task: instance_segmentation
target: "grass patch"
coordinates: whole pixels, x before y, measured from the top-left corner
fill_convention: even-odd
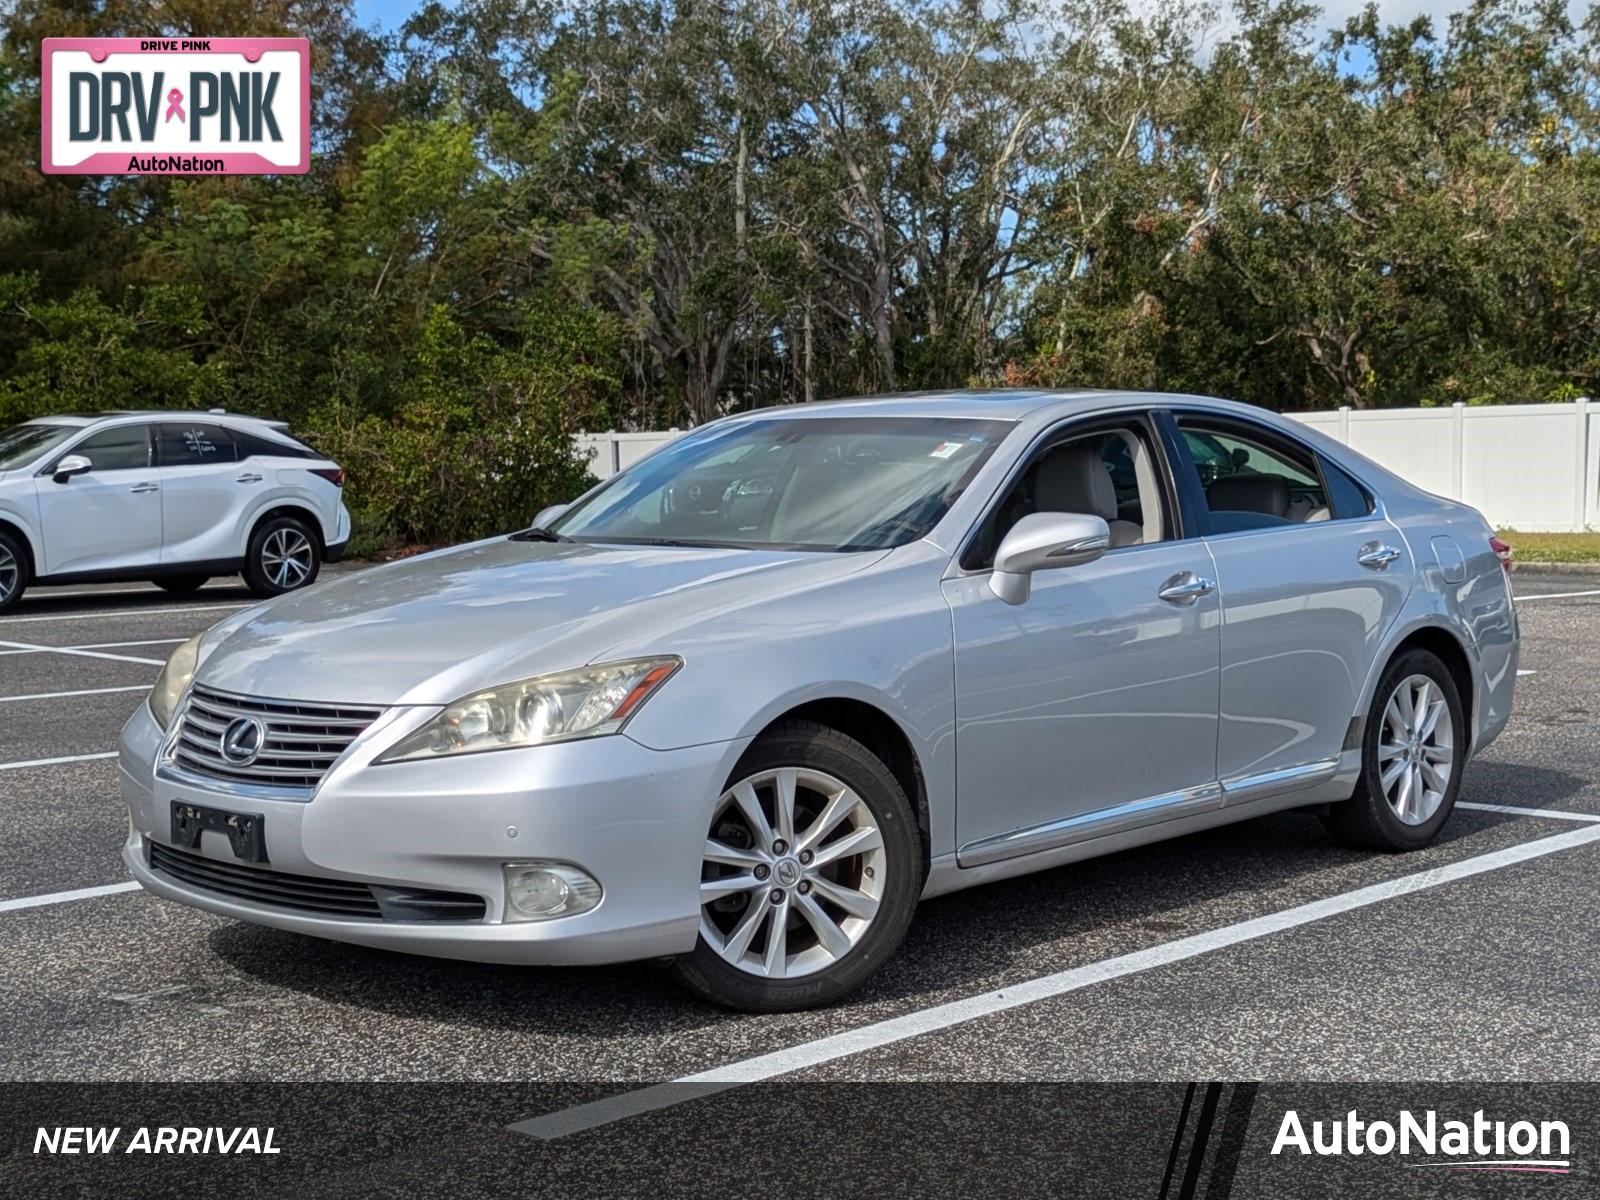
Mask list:
[[[1531,562],[1581,563],[1600,563],[1600,532],[1568,533],[1527,533],[1507,529],[1498,531],[1498,536],[1513,546],[1515,560]]]

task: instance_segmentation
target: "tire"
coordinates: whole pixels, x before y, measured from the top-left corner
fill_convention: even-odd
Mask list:
[[[30,581],[29,561],[26,549],[16,537],[6,531],[0,531],[0,612],[8,610],[18,602]]]
[[[1426,650],[1411,650],[1390,664],[1376,689],[1363,734],[1361,774],[1351,800],[1334,805],[1322,820],[1337,839],[1355,846],[1393,852],[1417,850],[1431,844],[1448,819],[1458,795],[1469,735],[1464,710],[1453,676],[1439,658]],[[1424,713],[1420,722],[1412,718],[1420,706]]]
[[[719,843],[725,856],[702,864],[701,936],[694,951],[673,961],[673,972],[688,989],[721,1006],[753,1012],[792,1011],[834,1003],[860,986],[895,952],[909,927],[923,882],[922,846],[911,803],[894,775],[866,746],[840,732],[809,721],[786,720],[756,741],[741,758],[714,810],[707,843]],[[792,841],[780,849],[779,800],[785,779],[792,779]],[[783,914],[782,971],[775,970],[774,913]],[[754,802],[765,832],[746,815]],[[726,884],[708,893],[707,884]]]
[[[247,549],[244,578],[251,591],[257,596],[272,597],[310,585],[316,579],[321,563],[321,548],[315,533],[301,520],[290,517],[276,517],[263,522],[252,533]]]
[[[209,581],[210,576],[200,575],[185,575],[161,578],[154,581],[158,587],[175,594],[186,594],[196,592]]]

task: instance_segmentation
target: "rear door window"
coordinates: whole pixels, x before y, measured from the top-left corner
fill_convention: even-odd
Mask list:
[[[214,423],[198,422],[164,423],[160,426],[160,460],[163,467],[190,466],[236,462],[236,447],[228,431]]]
[[[1202,418],[1179,416],[1178,424],[1204,490],[1212,533],[1227,533],[1325,521],[1333,516],[1314,454],[1300,446],[1240,422],[1210,422]]]

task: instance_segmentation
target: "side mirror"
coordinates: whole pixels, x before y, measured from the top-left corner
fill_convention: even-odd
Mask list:
[[[531,524],[535,527],[548,528],[548,524],[559,517],[570,507],[570,503],[562,503],[548,506],[540,510],[535,516]]]
[[[1079,565],[1097,560],[1110,546],[1110,531],[1107,522],[1098,516],[1070,513],[1035,513],[1019,519],[1005,536],[996,552],[990,586],[997,596],[1008,604],[1019,605],[1029,598],[1032,573],[1039,570]]]
[[[53,477],[55,483],[62,484],[68,482],[71,478],[89,472],[93,466],[90,459],[82,455],[66,455],[57,463]]]

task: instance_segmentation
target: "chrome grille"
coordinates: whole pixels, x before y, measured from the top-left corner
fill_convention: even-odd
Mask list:
[[[327,705],[238,697],[196,686],[192,689],[172,751],[173,762],[187,771],[232,782],[298,789],[309,793],[348,745],[381,714],[381,708],[340,705]],[[266,732],[255,759],[246,765],[232,764],[221,755],[221,740],[230,723],[241,717],[256,718]]]

